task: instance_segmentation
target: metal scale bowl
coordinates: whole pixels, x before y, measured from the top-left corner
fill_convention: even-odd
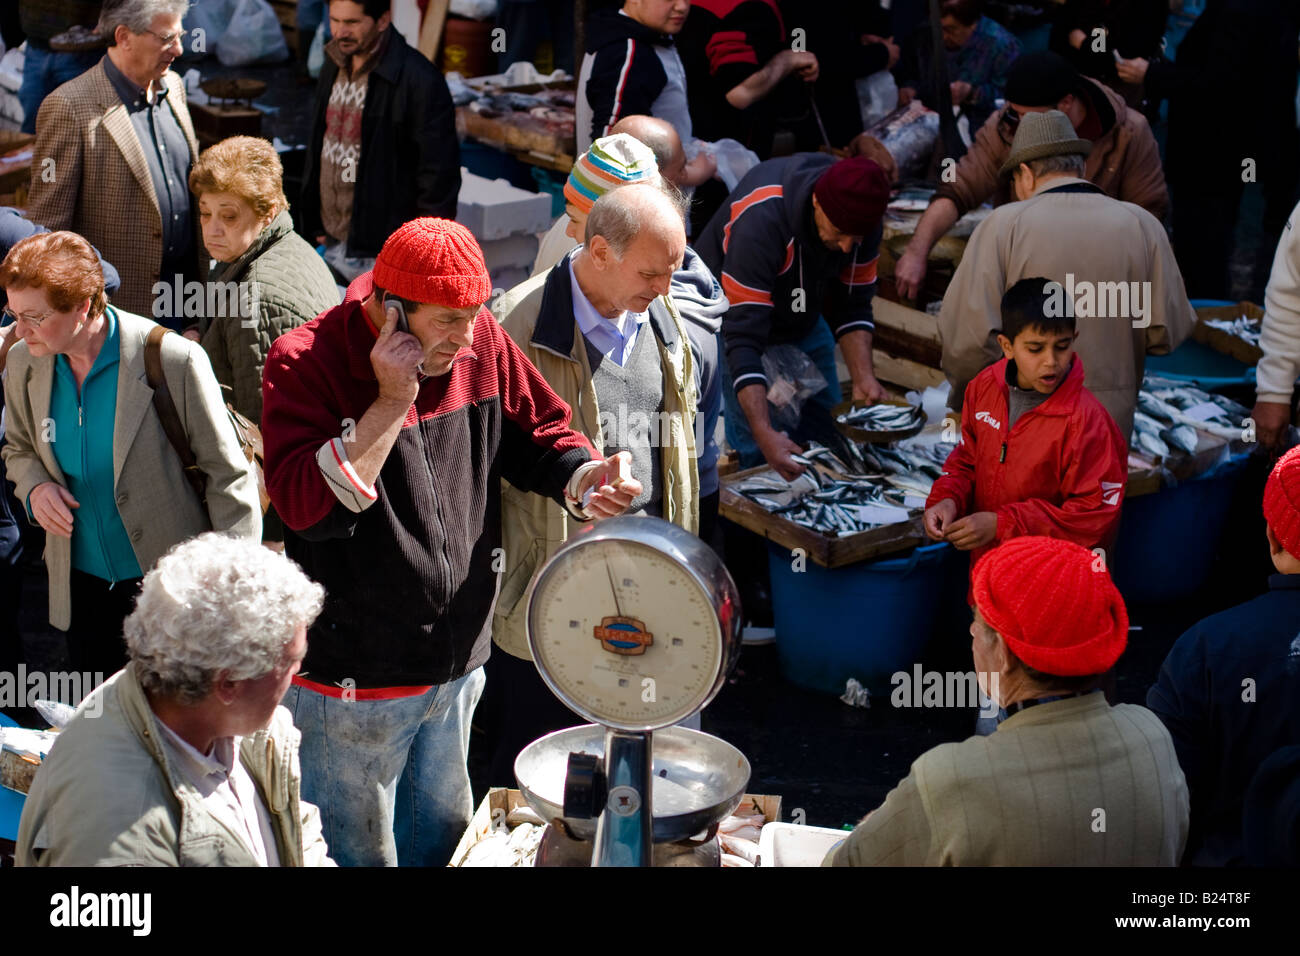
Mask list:
[[[538,855],[538,865],[718,865],[715,826],[738,806],[749,780],[750,765],[740,750],[708,734],[672,726],[701,710],[720,690],[739,656],[741,619],[737,588],[716,554],[695,536],[661,519],[623,516],[591,525],[572,536],[538,572],[528,601],[527,628],[530,649],[544,681],[568,707],[594,723],[553,733],[528,745],[515,760],[515,774],[522,794],[549,826]]]

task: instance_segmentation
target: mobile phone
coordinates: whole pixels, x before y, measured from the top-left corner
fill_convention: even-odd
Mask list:
[[[404,306],[400,300],[391,296],[385,296],[383,303],[386,314],[386,308],[390,305],[394,307],[398,312],[398,316],[396,326],[398,331],[408,334],[412,334],[410,330],[409,324]],[[422,361],[416,367],[417,371],[420,376],[424,376],[425,373]]]
[[[407,317],[403,304],[399,299],[391,296],[386,296],[383,301],[383,305],[385,309],[391,305],[398,311],[397,326],[397,330],[407,334],[411,334]]]

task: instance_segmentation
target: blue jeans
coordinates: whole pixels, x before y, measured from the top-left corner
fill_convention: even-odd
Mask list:
[[[795,442],[804,444],[811,439],[826,443],[833,429],[829,410],[842,399],[835,359],[835,339],[824,318],[819,318],[811,332],[802,339],[792,343],[806,353],[828,382],[827,388],[808,397],[803,408],[799,427],[788,435]],[[728,444],[738,452],[741,469],[760,466],[765,460],[754,438],[747,419],[738,401],[733,385],[733,378],[727,366],[724,348],[719,356],[724,403],[725,433]]]
[[[303,737],[300,754],[303,799],[318,805],[331,857],[341,866],[446,866],[473,813],[467,762],[471,717],[481,695],[485,679],[481,666],[455,681],[434,687],[423,695],[389,700],[348,700],[327,696],[293,685],[283,699]]]
[[[308,35],[309,44],[323,21],[325,25],[324,41],[328,42],[331,38],[328,16],[328,0],[298,0],[296,11],[296,27]]]
[[[24,133],[34,133],[38,111],[45,97],[60,85],[74,79],[99,62],[103,55],[102,51],[90,51],[78,53],[55,52],[38,49],[29,42],[25,53],[22,82],[19,93],[19,98],[24,114],[22,129]]]

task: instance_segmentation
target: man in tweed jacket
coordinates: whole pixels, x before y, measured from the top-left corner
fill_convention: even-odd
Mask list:
[[[101,62],[76,79],[62,85],[47,97],[38,114],[29,209],[30,219],[53,230],[68,229],[82,234],[118,269],[122,281],[114,305],[167,323],[173,298],[169,288],[178,273],[187,278],[202,278],[198,274],[197,216],[192,215],[186,179],[199,150],[180,77],[168,67],[182,51],[182,17],[187,0],[107,0],[98,28],[113,44]],[[166,294],[155,294],[155,283],[168,283]]]

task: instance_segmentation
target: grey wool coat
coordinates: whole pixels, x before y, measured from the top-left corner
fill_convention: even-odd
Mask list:
[[[256,424],[260,424],[262,408],[262,374],[271,343],[282,334],[309,321],[340,302],[339,290],[326,263],[304,239],[296,233],[288,210],[281,211],[235,262],[218,264],[209,275],[211,283],[238,283],[248,296],[241,296],[239,314],[205,315],[200,324],[203,345],[219,383],[232,389],[228,399],[235,409]]]
[[[161,352],[164,377],[200,469],[207,475],[206,506],[195,494],[155,412],[144,364],[144,343],[155,322],[118,309],[120,356],[113,442],[114,490],[118,511],[141,569],[146,572],[173,546],[210,529],[260,541],[262,522],[256,478],[241,450],[208,359],[199,345],[175,333],[164,337]],[[51,442],[43,439],[45,421],[49,418],[55,357],[32,358],[25,343],[17,342],[8,355],[5,383],[7,426],[3,461],[19,502],[25,503],[35,486],[51,480],[67,487]],[[71,539],[47,534],[45,557],[49,578],[49,620],[54,627],[66,630],[71,624]]]

